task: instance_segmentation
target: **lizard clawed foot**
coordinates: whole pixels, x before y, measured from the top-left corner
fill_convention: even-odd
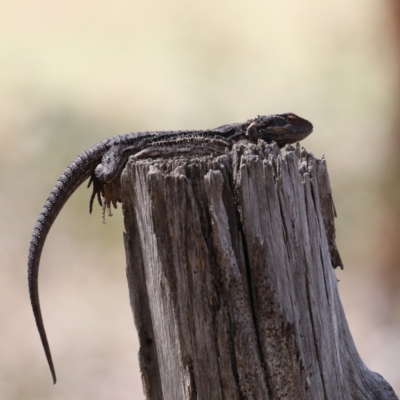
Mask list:
[[[88,188],[92,185],[93,186],[93,190],[91,196],[89,204],[89,211],[91,215],[93,208],[93,203],[96,196],[99,204],[102,208],[103,204],[102,199],[104,196],[104,184],[97,178],[96,177],[94,173],[93,173],[89,179]]]
[[[94,200],[97,197],[98,202],[102,209],[101,216],[102,214],[102,222],[105,223],[105,214],[107,209],[107,213],[110,217],[113,215],[111,211],[111,203],[115,209],[117,206],[117,201],[114,195],[114,187],[113,183],[106,184],[102,182],[93,174],[90,178],[88,185],[88,187],[93,186],[93,190],[91,196],[89,204],[89,212],[92,213]]]
[[[257,143],[257,142],[260,137],[259,131],[258,130],[258,126],[256,122],[252,122],[248,127],[246,131],[246,136],[247,138],[250,142]]]
[[[114,195],[114,185],[113,183],[109,183],[107,184],[103,184],[102,197],[102,222],[106,224],[105,218],[105,214],[106,210],[109,217],[113,216],[111,209],[111,203],[116,210],[117,208],[117,201]]]

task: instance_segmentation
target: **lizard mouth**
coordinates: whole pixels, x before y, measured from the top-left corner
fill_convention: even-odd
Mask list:
[[[313,129],[313,125],[306,120],[304,126],[300,126],[295,129],[289,129],[285,126],[279,127],[268,127],[262,130],[261,136],[268,138],[267,142],[276,141],[280,148],[287,144],[291,144],[300,141],[304,139],[312,133]]]

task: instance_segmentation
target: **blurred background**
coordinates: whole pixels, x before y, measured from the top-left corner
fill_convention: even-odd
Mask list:
[[[144,2],[119,0],[53,2],[49,0],[19,0],[0,3],[0,253],[0,399],[75,399],[144,399],[137,359],[138,343],[130,309],[125,273],[125,258],[122,238],[123,222],[120,209],[103,226],[98,206],[90,216],[88,210],[89,191],[82,185],[64,208],[51,231],[42,256],[40,282],[42,310],[58,376],[58,383],[53,387],[29,303],[26,272],[27,253],[33,226],[48,193],[68,163],[85,149],[107,137],[132,131],[209,128],[266,114],[292,111],[314,123],[314,133],[302,143],[308,150],[327,159],[337,212],[337,241],[346,269],[336,272],[343,304],[358,351],[369,368],[380,373],[400,395],[400,78],[400,4],[398,0],[258,1],[237,2],[230,0],[192,2],[177,0]]]

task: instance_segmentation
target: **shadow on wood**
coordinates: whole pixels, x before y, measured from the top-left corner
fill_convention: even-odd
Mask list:
[[[337,280],[332,267],[343,266],[335,244],[334,209],[325,160],[319,160],[305,151],[290,146],[282,157],[277,146],[239,142],[232,151],[220,156],[143,160],[130,159],[121,177],[121,195],[125,217],[127,268],[132,310],[140,341],[139,357],[145,395],[152,400],[209,399],[397,399],[391,387],[379,374],[370,371],[359,357],[349,330],[338,294]]]

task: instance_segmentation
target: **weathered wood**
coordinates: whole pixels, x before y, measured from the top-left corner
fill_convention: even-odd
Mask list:
[[[153,400],[209,399],[398,399],[389,385],[379,374],[367,369],[358,354],[349,330],[338,294],[336,277],[332,266],[343,266],[335,244],[333,202],[325,160],[319,160],[300,148],[289,148],[282,157],[278,147],[261,142],[257,145],[239,142],[230,153],[216,157],[200,157],[144,160],[130,159],[121,177],[121,197],[124,209],[126,233],[127,273],[133,313],[140,340],[139,360],[146,397]]]

